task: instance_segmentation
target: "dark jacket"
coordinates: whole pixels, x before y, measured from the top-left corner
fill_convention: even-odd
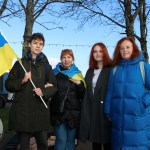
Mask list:
[[[78,127],[79,123],[80,117],[81,101],[83,97],[85,89],[84,84],[81,80],[81,85],[77,85],[71,81],[69,79],[67,76],[61,73],[60,73],[56,75],[57,83],[58,90],[57,93],[53,99],[52,99],[50,104],[51,120],[52,125],[55,126],[65,122],[72,128],[74,128]],[[58,110],[60,110],[60,106],[63,99],[64,99],[66,95],[67,94],[67,96],[65,102],[64,106],[64,110],[62,113]],[[68,90],[68,94],[67,93],[67,92]]]
[[[84,98],[82,102],[81,113],[81,118],[79,130],[79,139],[84,142],[86,142],[86,140],[88,140],[95,143],[109,143],[110,141],[111,127],[111,123],[104,117],[104,113],[103,110],[105,97],[107,89],[108,80],[109,72],[109,68],[105,68],[105,66],[101,71],[100,75],[99,75],[95,89],[94,94],[93,93],[92,86],[92,82],[94,71],[93,69],[88,69],[88,70],[85,77],[86,85],[86,90]]]
[[[25,72],[24,71],[18,61],[14,64],[14,65],[10,72],[5,84],[8,91],[15,93],[15,97],[10,111],[9,122],[9,129],[12,130],[24,132],[32,132],[45,130],[49,129],[50,123],[49,108],[46,108],[40,98],[33,91],[34,87],[32,85],[30,81],[29,81],[22,85],[22,80],[24,77]],[[45,65],[49,62],[44,54],[42,60],[34,62],[33,61],[29,61],[27,58],[23,58],[22,61],[23,65],[27,71],[31,71],[32,76],[32,80],[36,87],[37,87],[41,88],[44,95],[43,98],[48,107],[49,105],[49,98],[51,98],[56,92],[57,91],[56,86],[56,80],[51,67],[48,63],[47,70],[46,72]],[[45,88],[44,86],[46,82],[53,84],[53,87],[51,87]],[[46,81],[45,73],[49,74],[48,75],[48,81]]]

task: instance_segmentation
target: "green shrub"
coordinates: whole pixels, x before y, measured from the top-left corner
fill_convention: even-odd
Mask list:
[[[1,108],[0,111],[0,117],[2,121],[3,125],[4,131],[8,131],[8,119],[10,108]]]

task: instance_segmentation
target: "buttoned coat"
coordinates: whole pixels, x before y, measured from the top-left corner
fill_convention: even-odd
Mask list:
[[[32,62],[34,61],[29,61],[28,58],[23,58],[22,61],[23,65],[27,71],[31,71],[32,76],[32,80],[36,87],[41,89],[44,95],[43,98],[48,107],[48,108],[45,107],[39,96],[36,95],[33,90],[34,88],[30,81],[25,82],[27,83],[22,84],[22,80],[24,77],[25,72],[24,71],[18,61],[16,62],[10,72],[7,80],[6,81],[6,87],[8,91],[15,93],[15,95],[12,106],[10,111],[9,120],[9,129],[11,130],[23,132],[34,132],[39,131],[48,130],[50,126],[49,102],[49,98],[50,98],[55,94],[57,90],[56,85],[56,80],[54,74],[53,74],[51,66],[49,65],[45,68],[46,63],[48,63],[48,61],[45,55],[43,55],[43,59],[40,61]],[[46,82],[53,84],[53,87],[50,87],[46,88],[43,86],[47,83]],[[48,81],[44,81],[46,80],[46,73],[49,78]]]
[[[108,80],[109,72],[110,69],[106,67],[103,67],[98,78],[94,92],[93,94],[92,83],[92,81],[94,73],[94,70],[92,69],[88,69],[88,70],[85,77],[86,85],[86,90],[84,98],[82,102],[81,113],[81,117],[79,131],[79,139],[84,142],[87,140],[88,140],[95,143],[110,143],[111,125],[111,123],[104,117],[103,108],[105,97],[107,89]]]

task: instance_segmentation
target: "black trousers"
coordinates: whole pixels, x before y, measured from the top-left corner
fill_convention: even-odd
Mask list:
[[[32,132],[34,133],[26,132],[17,132],[17,133],[19,140],[20,146],[20,150],[29,150],[29,146],[30,140],[31,137],[35,137],[36,143],[37,145],[37,149],[40,150],[48,150],[47,135],[47,131],[39,131],[37,132]]]
[[[105,144],[97,143],[92,143],[92,146],[93,150],[111,150],[111,144],[109,143]],[[102,149],[102,147],[103,147],[103,148]]]

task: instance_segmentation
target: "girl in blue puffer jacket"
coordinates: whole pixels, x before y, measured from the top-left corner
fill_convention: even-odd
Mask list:
[[[139,50],[134,40],[130,37],[125,37],[118,41],[115,49],[114,54],[113,62],[115,67],[111,70],[106,98],[104,111],[106,115],[112,122],[112,150],[150,150],[150,65],[144,62],[144,70],[143,74],[146,74],[142,78],[142,73],[140,67],[140,62],[145,60],[142,54]],[[145,80],[142,79],[145,78]]]

